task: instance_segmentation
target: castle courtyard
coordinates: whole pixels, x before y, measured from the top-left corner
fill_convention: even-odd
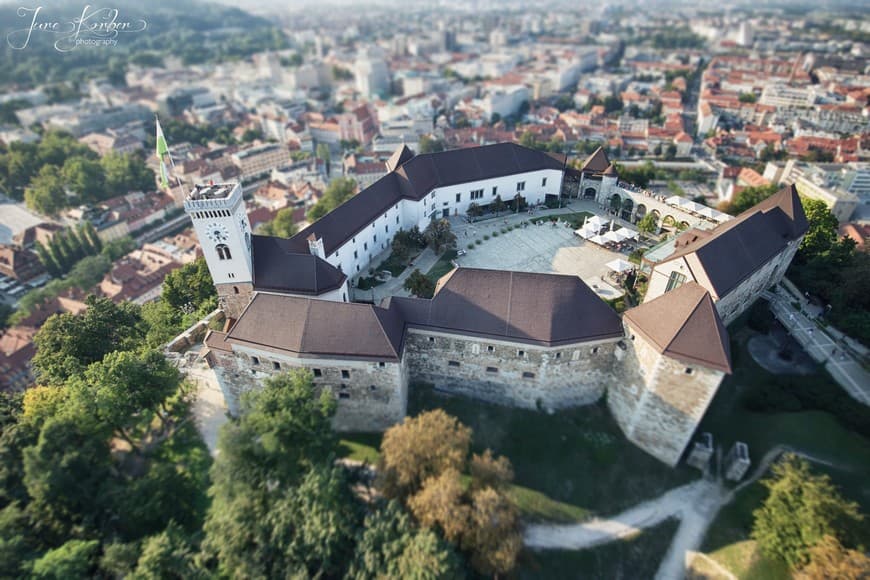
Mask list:
[[[547,222],[531,223],[530,219],[541,216],[521,213],[469,224],[457,219],[450,220],[457,238],[457,249],[466,251],[455,260],[460,267],[467,267],[540,273],[552,273],[578,276],[603,299],[612,299],[620,296],[624,293],[608,277],[610,271],[606,263],[619,258],[627,261],[627,255],[604,248],[577,236],[570,224],[560,220],[555,227]],[[504,233],[500,230],[526,222],[530,223]],[[586,211],[589,204],[583,204],[583,208],[569,208],[563,211]],[[468,244],[480,239],[480,244],[468,250]],[[555,211],[544,215],[559,215]]]

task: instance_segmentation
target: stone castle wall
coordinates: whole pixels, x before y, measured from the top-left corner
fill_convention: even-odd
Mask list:
[[[500,404],[530,408],[557,409],[594,403],[601,397],[613,378],[615,340],[581,344],[557,348],[548,348],[439,333],[415,329],[407,331],[404,349],[411,380],[431,382],[439,389]]]
[[[623,381],[615,383],[608,394],[608,404],[617,422],[629,440],[660,460],[671,465],[676,465],[690,440],[714,396],[724,376],[723,372],[685,363],[659,353],[638,334],[626,341],[623,369]]]
[[[242,350],[231,352],[212,349],[209,355],[231,414],[238,415],[240,398],[243,393],[261,387],[264,380],[271,376],[295,368],[304,368],[314,373],[314,382],[317,393],[326,388],[337,398],[338,405],[333,424],[338,431],[382,431],[404,419],[407,408],[407,374],[404,363],[383,361],[357,361],[332,359],[298,358],[252,350]]]
[[[219,306],[226,314],[227,318],[238,319],[241,313],[247,306],[253,298],[253,285],[249,282],[244,283],[232,284],[215,284],[219,299]]]

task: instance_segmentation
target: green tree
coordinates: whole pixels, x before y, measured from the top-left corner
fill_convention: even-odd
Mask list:
[[[60,267],[54,257],[44,245],[36,241],[35,248],[38,257],[43,266],[45,267],[47,272],[53,277],[60,277],[63,273]]]
[[[49,318],[34,338],[36,353],[32,363],[38,382],[48,385],[62,385],[70,376],[78,375],[91,363],[102,360],[105,355],[116,350],[130,350],[140,344],[144,336],[139,306],[128,302],[117,305],[107,299],[90,296],[86,301],[87,308],[83,313],[76,315],[68,313],[54,315]]]
[[[732,215],[737,215],[749,209],[777,192],[779,187],[774,183],[769,185],[748,187],[742,190],[733,197],[731,201],[723,205],[723,210]]]
[[[521,135],[519,140],[519,144],[525,147],[533,149],[537,149],[539,144],[535,135],[529,131],[524,131]]]
[[[419,149],[421,154],[433,153],[443,151],[445,150],[444,142],[434,136],[428,135],[423,135],[419,141]]]
[[[49,551],[33,563],[33,577],[37,579],[52,580],[73,580],[90,578],[96,556],[99,549],[99,541],[95,540],[73,540],[67,542],[58,548]]]
[[[480,205],[472,201],[469,205],[466,211],[466,215],[473,218],[481,216],[483,214],[483,210]]]
[[[295,235],[298,231],[298,227],[294,220],[294,208],[288,207],[278,211],[274,219],[262,225],[260,232],[265,235],[285,238],[289,238]]]
[[[353,196],[357,188],[356,182],[352,179],[343,177],[339,177],[331,181],[321,199],[313,206],[308,210],[307,215],[308,219],[313,222],[322,217],[343,203],[348,199]]]
[[[505,210],[506,206],[500,195],[497,195],[495,199],[492,203],[491,206],[497,217],[499,213]]]
[[[371,513],[367,516],[358,539],[353,560],[347,575],[348,579],[359,580],[374,578],[415,578],[421,580],[434,580],[444,578],[458,578],[462,576],[461,562],[452,547],[431,530],[419,530],[397,502],[391,501],[385,506]]]
[[[156,184],[154,172],[146,165],[144,159],[135,154],[110,152],[99,161],[105,173],[105,180],[106,196],[111,197],[135,191],[149,192],[155,189]]]
[[[830,211],[823,201],[812,199],[802,198],[801,202],[808,222],[808,230],[804,237],[799,248],[802,259],[808,260],[828,252],[837,241],[839,224],[838,220]]]
[[[106,177],[100,162],[83,157],[68,157],[60,171],[68,189],[76,194],[80,202],[89,203],[104,199],[106,194]]]
[[[417,297],[426,298],[430,298],[434,295],[435,285],[429,278],[418,269],[415,269],[404,282],[403,287]]]
[[[178,390],[181,379],[180,373],[160,352],[151,350],[141,354],[128,351],[109,352],[103,359],[92,364],[86,369],[83,376],[73,377],[68,383],[74,405],[80,408],[100,423],[111,427],[115,435],[123,439],[135,450],[139,450],[134,429],[143,422],[149,425],[155,413],[165,425],[168,413],[164,404],[167,398]]]
[[[519,530],[519,520],[516,506],[503,494],[490,487],[486,487],[473,492],[468,518],[468,526],[463,539],[463,547],[471,552],[471,563],[476,570],[483,574],[496,576],[509,573],[513,569],[522,546],[522,537]]]
[[[427,244],[437,255],[443,251],[455,248],[456,244],[456,236],[452,231],[448,220],[444,219],[431,221],[423,233]]]
[[[330,172],[331,153],[329,147],[326,143],[319,143],[316,148],[316,157],[324,162],[326,169],[328,176]]]
[[[160,580],[164,579],[185,580],[200,577],[206,578],[204,571],[198,569],[195,559],[196,552],[182,529],[174,521],[170,521],[166,529],[157,535],[151,536],[144,540],[135,570],[127,577],[131,580]]]
[[[856,504],[842,498],[828,476],[813,473],[806,461],[792,454],[787,454],[772,467],[773,477],[762,481],[770,493],[760,509],[755,510],[752,536],[758,543],[760,548],[767,556],[784,560],[794,569],[809,563],[811,549],[827,535],[840,539],[848,538],[850,527],[863,518]]]
[[[31,181],[29,186],[25,189],[24,198],[28,208],[45,215],[54,216],[68,205],[64,185],[64,180],[59,169],[52,165],[47,165],[40,169],[38,175]]]
[[[269,485],[295,485],[312,465],[330,461],[328,456],[336,450],[337,441],[330,422],[336,408],[335,400],[327,390],[323,390],[320,396],[315,395],[312,376],[308,372],[294,371],[274,376],[266,380],[262,389],[243,395],[240,405],[240,419],[224,427],[219,438],[220,459],[215,462],[212,476],[216,484],[231,495],[235,484],[246,484],[252,488],[261,489]]]
[[[648,235],[654,235],[658,230],[657,216],[652,213],[648,213],[636,223],[639,231]]]
[[[162,298],[170,307],[186,312],[190,312],[201,309],[204,304],[216,304],[217,295],[205,258],[199,258],[193,262],[185,265],[169,273],[164,280],[162,288]]]
[[[87,530],[93,533],[106,523],[106,491],[111,475],[112,468],[109,448],[105,434],[98,426],[70,413],[64,413],[46,421],[40,432],[37,444],[23,451],[24,484],[31,499],[28,510],[39,523],[42,535],[56,540],[70,537],[74,531]]]
[[[677,152],[677,148],[675,144],[671,143],[666,148],[664,154],[664,160],[671,160],[675,159]]]

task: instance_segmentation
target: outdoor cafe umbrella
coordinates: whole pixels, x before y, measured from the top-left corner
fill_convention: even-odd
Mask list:
[[[634,268],[634,265],[624,260],[620,259],[616,259],[612,261],[607,263],[607,267],[614,271],[619,272],[623,272],[628,271]]]
[[[622,241],[633,238],[634,236],[632,231],[626,228],[622,228],[613,232],[620,238],[618,241]]]
[[[615,231],[612,230],[605,233],[602,237],[604,237],[607,241],[616,243],[621,242],[623,238]]]
[[[597,235],[590,238],[589,237],[589,241],[598,245],[602,245],[608,244],[609,240],[603,236],[599,235]]]

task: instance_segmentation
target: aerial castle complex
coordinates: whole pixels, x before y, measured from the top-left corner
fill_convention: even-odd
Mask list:
[[[207,360],[215,370],[231,413],[237,413],[240,393],[256,388],[269,375],[300,366],[310,370],[318,388],[331,390],[339,401],[334,427],[343,430],[383,430],[405,417],[409,384],[424,380],[443,390],[508,405],[554,409],[594,403],[607,393],[607,404],[627,438],[662,461],[676,465],[731,364],[726,325],[783,276],[808,225],[796,191],[789,187],[734,219],[710,229],[690,229],[677,238],[672,254],[654,265],[645,302],[620,316],[576,276],[457,268],[438,281],[433,299],[392,297],[377,305],[352,302],[348,279],[368,270],[372,258],[389,247],[395,233],[443,216],[464,215],[469,205],[522,196],[530,205],[559,197],[594,197],[602,206],[621,191],[616,172],[601,149],[590,157],[579,172],[567,167],[566,159],[508,143],[416,156],[404,146],[389,159],[387,175],[289,240],[251,234],[239,184],[198,186],[184,203],[192,219],[228,321],[225,332],[210,332],[206,338]]]

